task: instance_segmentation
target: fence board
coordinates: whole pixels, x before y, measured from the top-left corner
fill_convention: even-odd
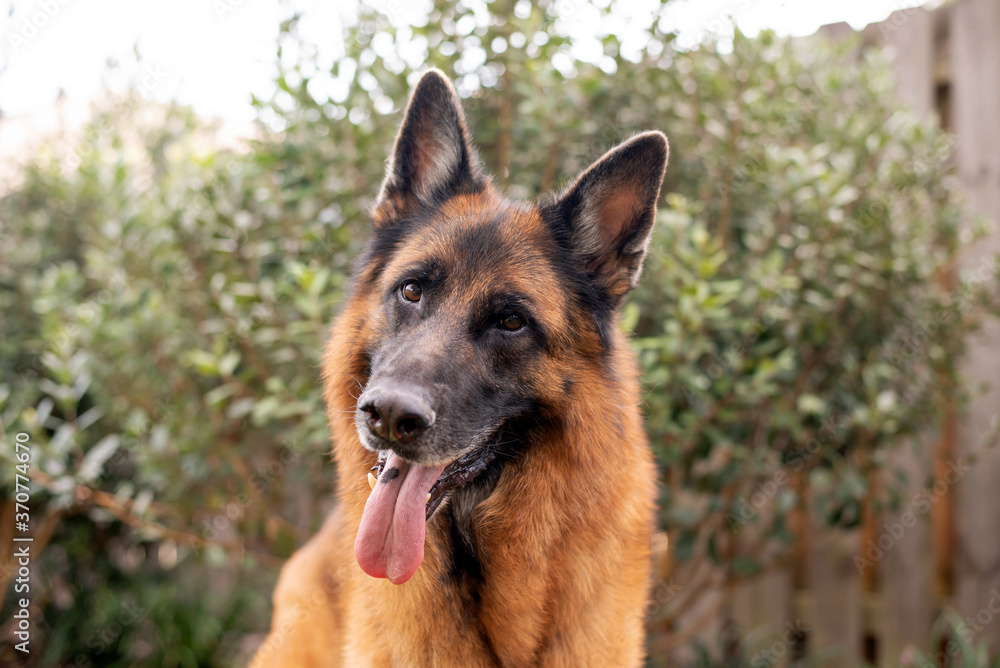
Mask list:
[[[888,20],[879,25],[878,32],[885,46],[894,52],[893,68],[898,92],[903,100],[918,112],[929,114],[934,111],[935,93],[934,71],[935,63],[934,32],[935,24],[933,14],[921,8],[897,11]]]
[[[795,624],[792,602],[792,576],[788,571],[776,570],[734,587],[731,608],[733,619],[744,634],[746,650],[751,660],[750,665],[760,665],[760,659],[770,658],[769,650],[773,648],[775,642],[781,642],[789,626]],[[787,665],[791,652],[787,651],[772,664],[777,666]]]
[[[858,552],[860,530],[846,531],[826,527],[814,513],[810,523],[810,541],[808,577],[809,593],[803,611],[803,622],[808,628],[808,648],[815,658],[818,652],[833,652],[822,659],[823,666],[852,668],[860,663],[863,632],[861,577],[855,565],[854,558]]]
[[[981,268],[987,255],[1000,252],[1000,232],[996,226],[1000,216],[1000,37],[1000,4],[993,0],[964,0],[952,7],[951,46],[953,116],[959,176],[967,192],[969,205],[992,220],[992,237],[966,258],[965,269]],[[1000,592],[1000,483],[1000,451],[993,450],[982,457],[956,487],[958,507],[956,540],[955,605],[963,616],[981,615],[982,630],[975,633],[977,641],[988,638],[994,651],[1000,650],[1000,615],[987,609],[992,598],[995,611],[1000,601],[992,592]],[[988,393],[977,399],[961,422],[959,430],[959,453],[966,454],[975,448],[1000,410],[1000,327],[995,324],[974,339],[968,350],[965,371],[970,378],[993,385]]]
[[[908,645],[924,648],[930,635],[930,630],[936,611],[934,595],[930,519],[912,499],[932,474],[929,457],[931,443],[909,442],[891,456],[890,469],[899,469],[907,477],[906,485],[886,479],[885,485],[894,484],[902,490],[901,506],[896,512],[883,512],[876,532],[876,542],[883,536],[887,536],[885,543],[892,541],[881,563],[879,586],[879,605],[873,609],[872,626],[877,626],[876,643],[876,660],[883,666],[899,665],[900,655]],[[894,476],[893,470],[886,470],[888,479]],[[916,522],[905,521],[907,512]]]

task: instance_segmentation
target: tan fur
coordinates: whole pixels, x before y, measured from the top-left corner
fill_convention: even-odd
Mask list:
[[[376,668],[521,668],[638,667],[644,658],[643,618],[649,583],[656,471],[641,423],[637,369],[624,336],[614,327],[611,361],[571,349],[569,331],[588,339],[590,349],[597,350],[596,332],[586,333],[585,314],[566,319],[555,277],[536,266],[531,274],[482,275],[467,290],[484,290],[492,281],[513,281],[537,303],[558,343],[538,381],[561,411],[561,428],[535,438],[522,458],[507,463],[493,492],[472,511],[485,582],[478,589],[478,604],[470,614],[469,592],[448,574],[450,540],[440,511],[428,521],[424,561],[411,581],[399,586],[365,575],[356,563],[352,547],[369,489],[366,477],[377,456],[361,447],[352,419],[365,365],[360,354],[380,323],[367,290],[355,290],[334,326],[324,361],[325,397],[337,464],[338,509],[319,534],[288,561],[274,595],[275,610],[272,631],[252,666]],[[391,263],[404,263],[423,248],[447,254],[447,231],[476,223],[484,210],[501,211],[511,221],[504,232],[528,242],[543,231],[533,208],[509,205],[488,190],[479,195],[456,197],[441,210],[441,237],[423,239],[419,249],[401,249]]]

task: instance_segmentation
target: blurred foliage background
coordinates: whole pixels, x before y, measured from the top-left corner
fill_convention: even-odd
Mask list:
[[[684,569],[706,561],[718,565],[728,583],[752,577],[784,559],[796,539],[788,521],[810,489],[831,526],[857,525],[871,472],[885,465],[892,446],[935,425],[942,408],[966,395],[955,368],[967,335],[997,310],[996,282],[982,280],[952,291],[945,279],[976,234],[953,183],[948,136],[901,108],[883,57],[812,40],[737,37],[725,53],[710,45],[685,53],[654,23],[642,48],[625,53],[615,33],[595,36],[604,54],[595,65],[574,59],[558,17],[584,3],[495,1],[488,5],[437,2],[425,25],[398,28],[370,9],[345,34],[346,54],[327,71],[293,19],[282,25],[275,96],[253,100],[260,119],[254,140],[232,148],[219,145],[216,128],[182,107],[150,104],[135,93],[99,104],[86,130],[47,140],[4,188],[0,202],[0,416],[4,523],[13,510],[13,434],[31,435],[36,565],[34,607],[42,650],[30,658],[36,666],[229,666],[243,663],[268,626],[270,594],[280,563],[317,528],[329,506],[333,471],[318,381],[319,354],[353,259],[367,237],[367,218],[414,74],[429,65],[454,76],[485,164],[509,195],[528,198],[561,185],[609,147],[639,130],[662,129],[671,139],[671,156],[655,239],[644,275],[624,314],[645,374],[647,427],[662,470],[661,520],[672,544],[661,570],[691,606]],[[668,601],[650,607],[650,666],[661,666],[679,608]],[[747,662],[749,649],[703,643],[692,662]],[[747,500],[778,471],[788,475],[762,505]],[[12,572],[7,558],[0,579],[6,587]]]

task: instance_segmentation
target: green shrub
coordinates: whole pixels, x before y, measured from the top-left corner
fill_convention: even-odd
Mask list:
[[[954,369],[966,334],[981,322],[995,277],[953,293],[942,279],[964,244],[964,220],[949,170],[947,137],[899,109],[885,63],[814,43],[737,37],[731,51],[678,52],[654,25],[644,50],[625,57],[616,36],[601,36],[602,68],[573,59],[551,3],[486,15],[439,1],[426,26],[396,30],[378,15],[367,15],[347,34],[345,55],[329,67],[298,37],[295,19],[283,26],[277,94],[258,102],[261,135],[244,151],[216,147],[213,130],[184,109],[156,107],[131,96],[98,112],[82,140],[61,139],[42,148],[0,199],[0,417],[6,440],[23,431],[32,438],[33,528],[53,532],[36,573],[47,651],[38,665],[229,665],[249,648],[242,635],[266,629],[274,565],[315,529],[330,504],[332,472],[318,378],[319,352],[354,257],[366,237],[365,213],[378,189],[414,64],[393,55],[395,43],[424,44],[427,62],[456,75],[486,165],[513,196],[529,197],[558,185],[616,142],[641,129],[662,129],[671,139],[671,157],[656,237],[640,287],[625,312],[647,380],[644,411],[664,476],[661,515],[679,562],[711,558],[733,579],[761,570],[760,546],[791,540],[785,517],[801,503],[793,477],[813,483],[830,524],[855,525],[870,472],[884,463],[887,449],[909,435],[932,428],[941,405],[963,394]],[[130,600],[142,613],[93,647]],[[11,499],[15,469],[3,466],[3,490]]]

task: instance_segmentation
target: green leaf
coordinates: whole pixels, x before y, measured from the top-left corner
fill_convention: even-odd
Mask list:
[[[109,435],[99,441],[87,451],[77,471],[77,477],[81,482],[88,483],[100,476],[103,465],[118,449],[120,444],[119,435]]]

